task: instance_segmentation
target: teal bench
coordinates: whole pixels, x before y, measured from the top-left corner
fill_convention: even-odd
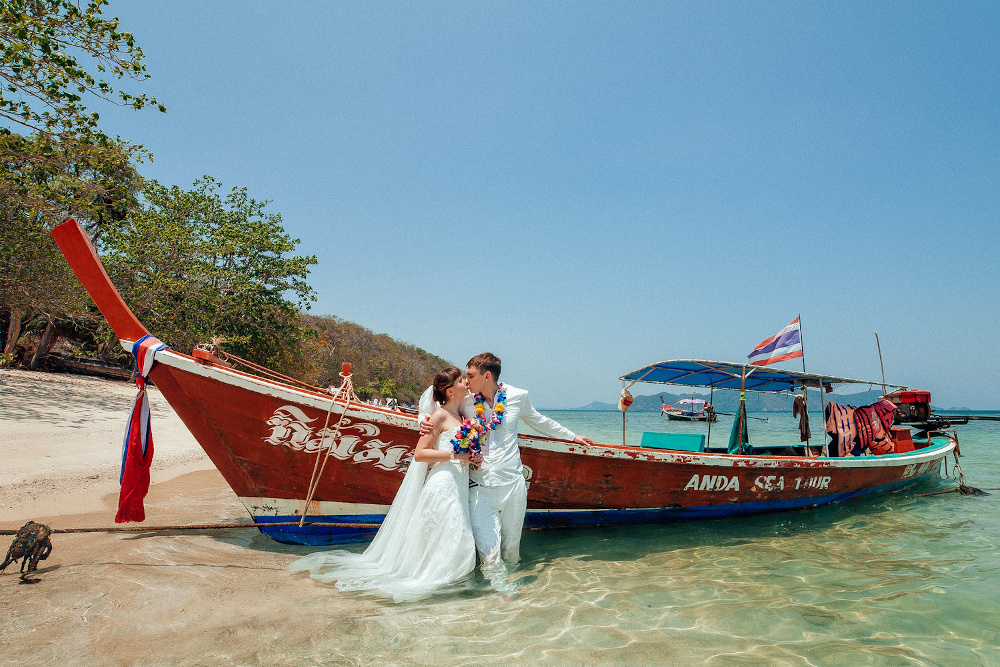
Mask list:
[[[684,434],[653,432],[644,432],[639,447],[666,450],[693,452],[705,452],[705,434]]]

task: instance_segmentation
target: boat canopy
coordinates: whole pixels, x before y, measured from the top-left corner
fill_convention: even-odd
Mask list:
[[[866,384],[872,386],[882,386],[883,383],[798,372],[737,363],[699,360],[668,360],[649,365],[621,376],[621,380],[634,383],[641,382],[741,390],[741,382],[745,382],[745,389],[749,391],[766,392],[791,392],[797,387],[830,387],[834,384]],[[885,385],[895,387],[901,385]]]

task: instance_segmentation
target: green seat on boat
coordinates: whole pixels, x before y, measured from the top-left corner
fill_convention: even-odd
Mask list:
[[[705,452],[705,436],[701,434],[684,434],[653,432],[644,432],[639,447],[667,450],[691,452]]]

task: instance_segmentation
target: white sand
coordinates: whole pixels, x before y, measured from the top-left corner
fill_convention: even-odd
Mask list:
[[[328,636],[333,619],[367,617],[375,607],[374,602],[341,598],[302,575],[292,575],[284,569],[291,560],[317,549],[282,545],[249,528],[212,531],[54,534],[52,555],[40,563],[33,585],[21,584],[16,563],[0,575],[0,665],[165,665],[325,664],[339,655],[335,645],[319,651],[311,645],[316,637]],[[122,437],[126,417],[137,392],[133,384],[78,376],[0,370],[0,529],[13,530],[31,518],[57,529],[114,526]],[[150,398],[155,451],[150,492],[146,498],[146,525],[215,524],[248,521],[248,513],[160,394],[152,388]],[[11,536],[1,536],[0,556],[5,555]]]
[[[126,420],[137,393],[134,383],[73,375],[0,369],[0,523],[21,522],[34,517],[106,510],[105,496],[117,494],[123,438]],[[208,457],[155,387],[150,387],[149,394],[154,450],[151,478],[154,485],[193,471],[215,469]]]

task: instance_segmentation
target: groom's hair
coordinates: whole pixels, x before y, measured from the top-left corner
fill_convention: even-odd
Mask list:
[[[494,381],[499,381],[501,370],[501,359],[489,352],[485,352],[475,356],[467,362],[467,367],[476,367],[481,373],[490,372]]]

